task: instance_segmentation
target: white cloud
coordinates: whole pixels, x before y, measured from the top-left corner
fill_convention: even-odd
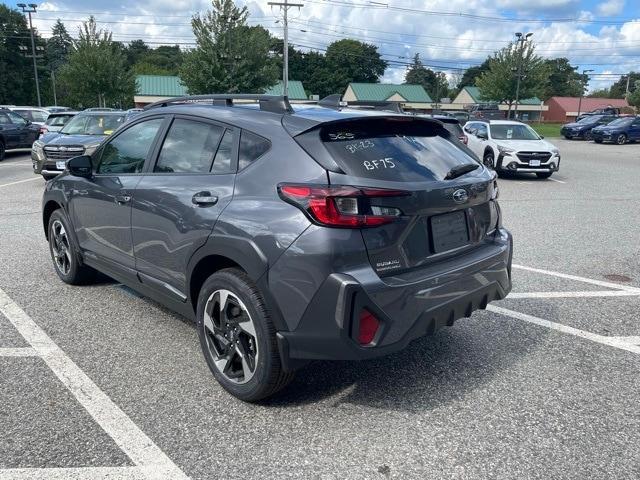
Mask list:
[[[601,15],[606,16],[613,16],[622,13],[625,4],[625,0],[607,0],[599,5],[597,8],[597,12]]]

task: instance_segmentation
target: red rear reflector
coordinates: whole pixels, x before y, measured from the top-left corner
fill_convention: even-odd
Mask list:
[[[371,343],[374,339],[379,327],[380,323],[379,321],[372,313],[365,309],[363,309],[360,314],[359,322],[358,341],[361,345],[367,345]]]
[[[382,210],[386,215],[375,214],[369,201],[373,198],[382,198],[404,196],[409,195],[409,192],[385,189],[362,188],[349,186],[324,186],[283,184],[278,187],[279,194],[285,200],[302,209],[318,223],[328,226],[347,228],[375,227],[393,222],[401,212],[393,207]]]

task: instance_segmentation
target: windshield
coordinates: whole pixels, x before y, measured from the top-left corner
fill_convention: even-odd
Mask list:
[[[583,124],[587,124],[596,123],[601,119],[601,116],[588,116],[578,121],[577,123]]]
[[[115,131],[118,127],[124,123],[125,115],[78,115],[68,122],[60,133],[71,135],[109,135]]]
[[[49,117],[48,118],[45,123],[49,126],[57,126],[61,127],[65,125],[73,116],[74,115],[53,115]]]
[[[633,122],[634,118],[635,117],[629,117],[625,118],[618,118],[607,124],[609,126],[625,126]]]
[[[496,140],[539,140],[540,138],[534,130],[527,125],[521,124],[514,124],[512,125],[506,124],[504,125],[490,125],[491,137]]]

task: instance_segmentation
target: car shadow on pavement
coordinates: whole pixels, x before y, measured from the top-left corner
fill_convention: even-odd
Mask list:
[[[280,407],[318,402],[324,398],[336,396],[336,404],[354,404],[376,408],[414,412],[430,410],[464,397],[468,392],[479,388],[496,374],[522,359],[523,351],[523,338],[506,330],[489,334],[476,323],[472,329],[462,325],[443,330],[434,336],[420,338],[411,343],[407,349],[389,356],[361,362],[314,362],[299,371],[295,379],[286,389],[264,404],[265,406]],[[528,339],[527,349],[532,348],[540,341],[540,337]]]

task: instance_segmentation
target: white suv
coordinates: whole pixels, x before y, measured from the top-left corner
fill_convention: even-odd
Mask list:
[[[545,140],[526,124],[516,121],[500,120],[477,121],[473,120],[465,123],[464,130],[468,137],[468,147],[480,158],[487,167],[495,169],[498,173],[503,172],[523,172],[534,173],[540,178],[549,178],[559,167],[561,158],[558,149],[553,145]]]

